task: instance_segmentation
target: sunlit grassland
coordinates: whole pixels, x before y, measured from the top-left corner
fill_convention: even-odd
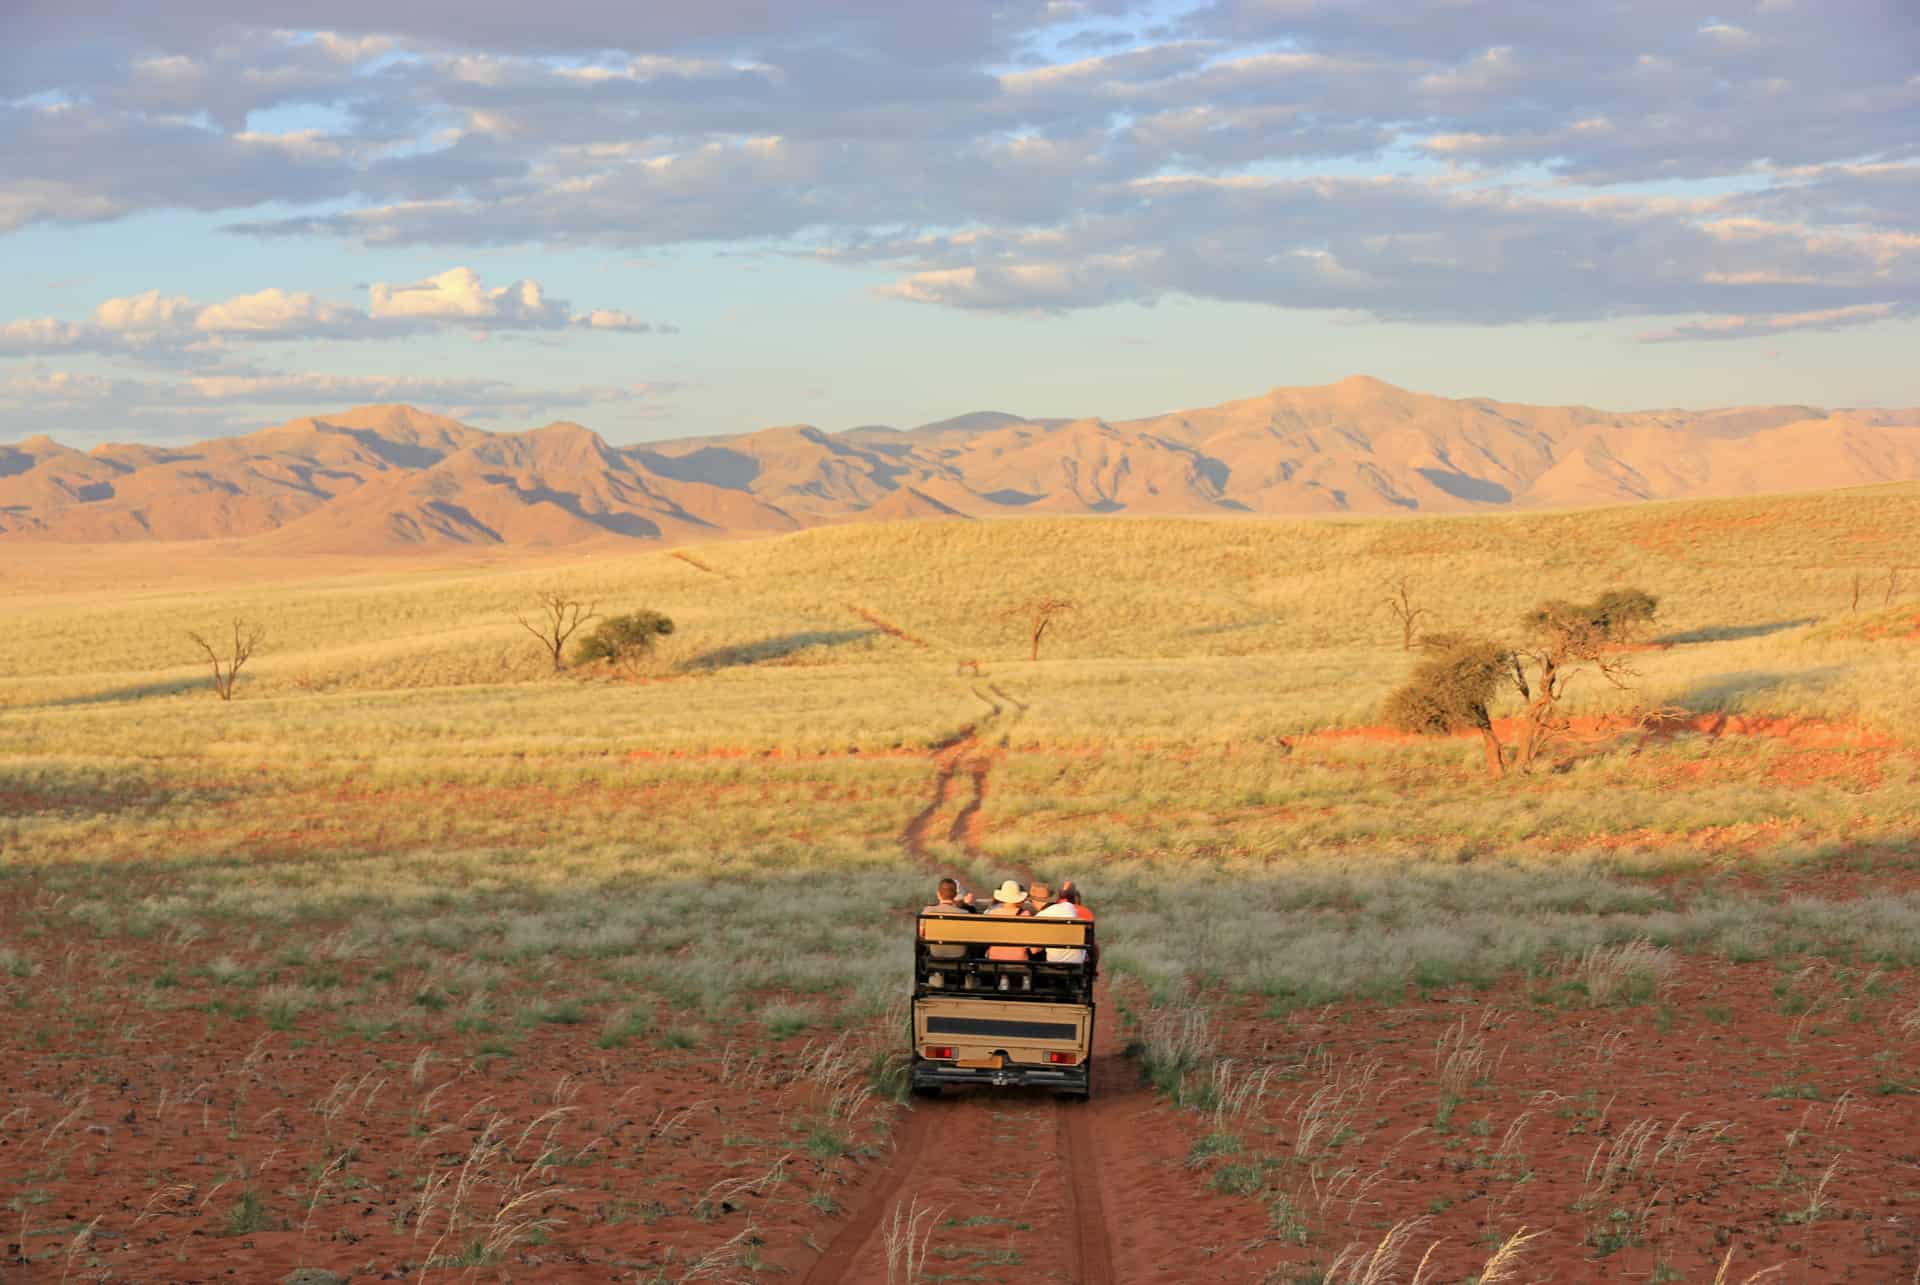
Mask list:
[[[1879,577],[1909,557],[1920,528],[1920,486],[1899,486],[1805,496],[1645,506],[1562,514],[1377,521],[1065,519],[846,527],[703,547],[697,556],[715,575],[665,552],[599,553],[570,562],[409,568],[307,581],[291,560],[286,582],[222,581],[220,558],[204,557],[204,580],[185,589],[118,590],[139,565],[132,550],[123,573],[66,591],[8,593],[10,636],[0,657],[10,702],[48,694],[51,679],[73,678],[73,689],[112,692],[111,681],[194,676],[183,633],[240,613],[269,625],[276,641],[253,670],[255,689],[355,689],[509,681],[537,675],[539,658],[512,620],[535,588],[553,583],[603,604],[652,603],[682,624],[666,661],[697,672],[771,658],[835,666],[894,663],[902,646],[850,610],[865,608],[951,655],[1012,661],[1024,655],[1022,630],[1000,613],[1037,589],[1071,594],[1083,608],[1046,648],[1052,658],[1087,661],[1341,655],[1398,642],[1381,602],[1384,583],[1404,575],[1431,614],[1427,628],[1508,629],[1519,612],[1548,596],[1579,596],[1629,582],[1663,596],[1663,630],[1693,640],[1780,629],[1845,613],[1856,573],[1869,611],[1879,606]],[[14,545],[9,556],[33,559],[33,545]]]
[[[1047,520],[847,527],[696,549],[705,570],[664,551],[373,572],[227,583],[210,555],[199,584],[124,593],[98,583],[0,596],[0,878],[23,960],[48,965],[66,926],[290,987],[304,974],[261,969],[287,941],[338,940],[366,969],[416,1031],[454,1031],[456,1019],[400,990],[474,966],[540,988],[586,969],[607,1012],[646,994],[702,1023],[740,1017],[737,998],[818,1005],[823,1021],[874,1013],[904,964],[899,918],[929,873],[903,853],[902,830],[934,797],[933,751],[971,728],[989,765],[974,851],[946,829],[973,793],[960,774],[928,834],[933,855],[980,884],[1031,868],[1086,881],[1114,941],[1112,960],[1164,992],[1218,981],[1292,1002],[1539,966],[1594,944],[1638,937],[1740,957],[1818,950],[1908,964],[1915,907],[1897,890],[1858,905],[1772,893],[1810,869],[1906,870],[1920,813],[1920,773],[1909,740],[1920,715],[1920,646],[1863,619],[1900,620],[1875,580],[1920,546],[1920,487],[1532,516],[1385,521]],[[1404,575],[1436,628],[1508,632],[1532,603],[1633,583],[1661,595],[1664,648],[1640,654],[1631,690],[1576,679],[1568,708],[1593,716],[1670,706],[1844,724],[1818,747],[1783,738],[1609,735],[1561,746],[1549,771],[1489,784],[1462,742],[1387,743],[1314,734],[1366,725],[1413,664],[1384,605],[1387,584]],[[616,611],[650,606],[679,625],[640,681],[553,674],[513,616],[550,584]],[[184,640],[240,614],[270,630],[231,705],[215,701]],[[1081,604],[1036,663],[1007,607],[1047,589]],[[689,921],[712,928],[705,950],[690,951]],[[1855,573],[1868,583],[1861,613],[1848,612]]]

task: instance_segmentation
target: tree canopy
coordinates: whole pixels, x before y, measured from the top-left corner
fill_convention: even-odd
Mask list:
[[[1568,677],[1582,667],[1593,667],[1610,681],[1623,686],[1632,672],[1618,651],[1657,615],[1658,598],[1642,589],[1624,588],[1605,592],[1589,603],[1548,600],[1521,617],[1528,640],[1517,649],[1495,640],[1458,633],[1431,634],[1420,641],[1428,654],[1401,688],[1390,694],[1382,713],[1386,720],[1401,731],[1437,735],[1477,729],[1485,745],[1489,769],[1496,775],[1504,774],[1509,758],[1495,733],[1489,707],[1502,687],[1511,683],[1524,703],[1514,764],[1527,770],[1544,744],[1567,727],[1557,710]]]
[[[1658,598],[1641,589],[1610,589],[1588,604],[1553,599],[1526,613],[1522,622],[1543,652],[1560,664],[1595,659],[1609,647],[1632,641],[1642,626],[1652,621],[1657,612]]]
[[[1502,682],[1510,679],[1513,653],[1496,642],[1455,639],[1450,647],[1422,660],[1407,683],[1388,697],[1384,712],[1386,721],[1400,731],[1424,734],[1445,734],[1457,731],[1486,729],[1491,724],[1488,708]]]
[[[650,654],[658,638],[673,634],[675,627],[673,621],[662,613],[645,609],[602,619],[582,640],[576,652],[576,661],[583,664],[603,661],[616,666],[631,664]]]

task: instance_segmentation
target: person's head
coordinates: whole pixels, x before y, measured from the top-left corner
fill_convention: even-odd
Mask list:
[[[1043,908],[1054,899],[1050,886],[1046,882],[1035,880],[1028,889],[1030,901],[1036,909]]]
[[[994,892],[994,898],[997,903],[1018,906],[1026,900],[1026,893],[1015,880],[1008,879]]]
[[[1069,881],[1063,885],[1058,895],[1057,900],[1075,905],[1079,904],[1080,898],[1079,890],[1075,886]]]
[[[942,878],[937,885],[937,899],[942,902],[952,901],[957,897],[958,887],[956,881],[950,878]]]

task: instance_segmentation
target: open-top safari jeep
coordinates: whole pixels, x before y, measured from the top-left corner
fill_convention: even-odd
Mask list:
[[[1090,1094],[1098,952],[1092,920],[924,913],[917,918],[910,1083],[915,1094],[937,1094],[944,1085],[1043,1086],[1084,1101]],[[1025,956],[1019,961],[989,956],[995,946],[1003,956],[1017,949]]]

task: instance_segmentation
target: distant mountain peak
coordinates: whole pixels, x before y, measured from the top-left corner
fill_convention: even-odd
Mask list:
[[[519,436],[535,441],[560,442],[589,442],[605,445],[605,440],[598,432],[574,421],[555,421],[548,424],[522,432]]]
[[[1402,393],[1409,391],[1370,375],[1357,373],[1345,377],[1329,386],[1337,389],[1381,393]]]
[[[990,431],[1012,425],[1031,422],[1025,417],[999,411],[983,410],[972,412],[917,426],[911,432],[928,435],[945,432],[977,432]]]

